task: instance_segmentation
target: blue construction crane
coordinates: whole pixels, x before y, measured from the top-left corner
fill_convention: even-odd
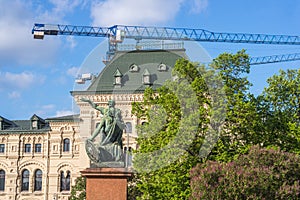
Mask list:
[[[202,29],[179,28],[144,26],[132,26],[116,25],[109,27],[97,27],[85,26],[63,25],[41,24],[35,23],[33,27],[32,32],[35,39],[43,39],[45,35],[67,35],[82,36],[103,37],[107,37],[109,40],[109,49],[107,52],[107,60],[109,61],[117,49],[117,44],[123,42],[124,38],[133,39],[139,41],[143,39],[162,40],[174,40],[189,41],[212,42],[242,43],[259,44],[291,45],[300,45],[300,36],[279,35],[259,34],[233,33],[227,33],[213,32]],[[300,60],[300,56],[299,52],[294,54],[286,54],[251,58],[249,63],[253,65]]]

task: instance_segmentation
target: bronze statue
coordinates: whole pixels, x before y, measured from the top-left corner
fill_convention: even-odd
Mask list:
[[[115,108],[115,100],[108,100],[108,107],[106,108],[101,107],[96,104],[88,99],[81,99],[81,101],[89,103],[92,107],[101,112],[103,117],[100,123],[92,134],[91,137],[86,140],[86,151],[89,157],[97,166],[104,167],[124,167],[123,154],[122,135],[125,125],[122,119],[121,112],[119,108]],[[99,134],[100,136],[99,144],[97,145],[94,144],[93,141]]]

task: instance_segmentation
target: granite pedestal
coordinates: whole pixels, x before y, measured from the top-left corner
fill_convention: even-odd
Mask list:
[[[126,168],[88,168],[81,172],[82,176],[86,177],[86,200],[127,200],[127,179],[132,176],[132,172]]]

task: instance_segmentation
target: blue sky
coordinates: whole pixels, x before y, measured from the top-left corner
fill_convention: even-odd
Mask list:
[[[94,62],[101,63],[101,59],[105,56],[105,50],[107,42],[104,38],[56,36],[49,36],[42,40],[34,40],[31,34],[31,30],[34,23],[83,25],[100,26],[111,26],[116,24],[133,25],[143,25],[196,28],[200,28],[218,32],[279,34],[294,35],[300,35],[300,1],[294,0],[277,1],[271,0],[166,0],[35,0],[0,0],[0,105],[0,116],[10,119],[29,119],[34,113],[44,118],[70,114],[74,112],[72,97],[69,92],[79,87],[74,83],[78,72],[88,72],[89,61],[94,58]],[[200,43],[212,58],[225,51],[234,53],[244,47],[251,56],[262,56],[287,53],[300,53],[300,46],[252,45],[216,43]],[[251,91],[258,95],[266,85],[266,79],[279,71],[279,69],[298,68],[300,61],[252,66],[249,79],[253,84]],[[100,63],[99,68],[93,68],[90,72],[99,73],[101,69]]]

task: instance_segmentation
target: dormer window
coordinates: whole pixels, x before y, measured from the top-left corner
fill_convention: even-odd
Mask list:
[[[115,84],[117,85],[121,85],[121,77],[117,76],[119,77],[115,77]]]
[[[138,72],[139,71],[139,67],[135,64],[133,64],[129,67],[129,71],[132,72]]]
[[[151,83],[150,80],[150,76],[151,76],[148,70],[146,68],[143,74],[143,84],[148,85],[152,84]]]
[[[15,124],[11,121],[4,118],[0,116],[0,130],[4,130],[15,126]]]
[[[164,64],[162,63],[158,65],[158,71],[162,71],[160,72],[164,71],[167,71],[168,67]]]
[[[114,84],[118,86],[121,86],[122,82],[122,76],[123,76],[121,72],[120,72],[118,68],[117,68],[116,72],[114,74],[115,80]]]
[[[32,129],[38,129],[38,122],[39,121],[36,120],[32,121]]]
[[[46,124],[45,120],[41,118],[34,114],[31,118],[30,120],[31,122],[31,129],[40,129],[45,127],[46,125]]]

